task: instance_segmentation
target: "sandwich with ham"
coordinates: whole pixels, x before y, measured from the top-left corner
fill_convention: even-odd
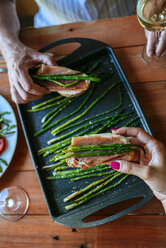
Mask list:
[[[87,135],[78,137],[73,137],[71,144],[65,152],[66,156],[66,163],[71,167],[77,167],[83,169],[91,168],[96,165],[103,164],[110,164],[112,160],[117,160],[135,161],[139,161],[140,149],[142,148],[138,145],[134,145],[130,144],[129,138],[122,136],[110,133],[102,133],[100,134]]]
[[[57,92],[62,95],[68,97],[73,97],[81,95],[83,93],[89,88],[91,81],[95,80],[93,81],[99,82],[100,80],[99,78],[91,77],[84,73],[64,67],[60,66],[47,66],[42,64],[38,69],[36,74],[31,77],[36,80],[39,84],[44,86],[48,88],[50,92]]]

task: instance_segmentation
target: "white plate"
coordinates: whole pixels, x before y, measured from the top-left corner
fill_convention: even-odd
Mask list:
[[[10,131],[15,131],[15,133],[11,134],[5,136],[6,142],[6,147],[4,151],[0,154],[0,158],[1,158],[7,162],[8,166],[7,166],[2,163],[1,162],[2,172],[0,172],[0,177],[2,177],[2,176],[8,167],[11,161],[15,151],[16,147],[18,134],[18,131],[17,126]],[[9,124],[12,125],[17,125],[16,117],[15,116],[14,112],[12,108],[8,102],[4,97],[0,95],[0,113],[5,112],[10,112],[10,114],[8,114],[4,115],[4,118],[10,121]]]

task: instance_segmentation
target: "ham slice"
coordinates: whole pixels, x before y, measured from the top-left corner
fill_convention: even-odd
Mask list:
[[[88,80],[82,80],[80,81],[76,84],[72,86],[66,87],[64,87],[52,82],[43,80],[44,81],[40,81],[40,84],[43,85],[48,88],[50,92],[57,92],[62,95],[68,97],[72,97],[81,95],[81,94],[87,90],[90,84],[90,81]],[[37,72],[37,75],[43,75],[56,74],[71,74],[78,73],[79,76],[88,76],[84,73],[79,73],[79,71],[72,70],[65,67],[57,66],[47,66],[42,64],[39,68]],[[73,82],[77,80],[56,80],[64,84],[68,84]]]
[[[94,156],[78,157],[80,158],[75,157],[67,158],[66,161],[69,166],[74,167],[78,167],[84,169],[92,167],[99,164],[110,164],[110,162],[116,159],[121,160],[132,161],[136,161],[138,160],[138,156],[139,154],[132,151],[131,152],[123,154],[106,155]],[[118,144],[128,144],[130,143],[127,137],[122,136],[109,133],[102,133],[104,134],[84,135],[86,136],[76,137],[72,138],[72,143],[70,144],[74,146],[87,145],[92,145],[111,144],[115,143]],[[67,148],[70,149],[70,148],[71,147]]]

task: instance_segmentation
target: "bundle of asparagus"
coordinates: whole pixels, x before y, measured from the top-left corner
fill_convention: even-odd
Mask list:
[[[67,211],[78,206],[112,188],[117,186],[129,176],[121,174],[123,173],[113,171],[107,163],[101,163],[91,168],[86,168],[86,170],[82,170],[81,168],[72,169],[66,164],[66,160],[72,158],[76,159],[75,154],[78,158],[78,153],[83,155],[79,156],[79,159],[82,159],[86,152],[90,157],[97,156],[104,156],[100,154],[110,152],[106,156],[113,156],[118,149],[119,154],[123,156],[123,153],[130,153],[130,155],[140,147],[127,144],[121,144],[118,146],[114,144],[115,146],[108,144],[108,147],[98,144],[95,146],[91,145],[86,147],[71,146],[69,151],[67,149],[71,144],[73,135],[76,137],[84,135],[90,135],[108,131],[111,128],[115,127],[125,119],[130,118],[124,126],[137,125],[138,116],[131,119],[132,112],[122,114],[122,111],[116,112],[115,111],[122,107],[122,92],[119,90],[120,101],[118,105],[113,108],[106,111],[87,118],[86,114],[115,87],[120,85],[120,82],[116,82],[110,85],[105,91],[92,101],[91,99],[99,82],[111,77],[114,73],[114,71],[107,75],[97,75],[98,72],[94,72],[94,70],[98,65],[97,63],[92,65],[90,69],[88,67],[88,73],[84,71],[89,78],[83,78],[86,79],[95,81],[91,85],[88,93],[80,105],[72,112],[62,117],[57,119],[53,123],[52,121],[61,111],[76,100],[78,97],[68,98],[61,96],[57,96],[34,106],[32,108],[29,112],[41,111],[45,109],[53,107],[53,109],[44,115],[41,121],[42,125],[41,130],[34,134],[35,136],[40,135],[55,126],[51,133],[53,136],[57,136],[59,133],[64,132],[64,134],[53,138],[47,141],[48,146],[43,148],[38,151],[39,155],[47,156],[53,154],[53,157],[49,159],[53,164],[43,166],[42,170],[53,170],[53,175],[46,178],[49,180],[56,180],[69,179],[73,182],[90,178],[95,178],[95,182],[91,183],[87,186],[77,191],[64,199],[64,201],[68,201],[81,194],[89,190],[83,197],[76,199],[74,203],[65,207]],[[77,80],[82,80],[78,76],[77,72],[71,72],[71,75],[47,75],[43,75],[39,73],[41,75],[35,75],[34,80],[40,81],[42,80],[57,81],[63,83],[61,80],[67,80],[66,77],[67,77],[74,81],[66,83],[66,86],[59,85],[58,87],[69,87],[70,83],[73,83],[73,88]],[[96,180],[97,177],[102,177],[105,176],[103,179]],[[92,102],[85,108],[85,107],[89,100]],[[79,113],[83,108],[83,107],[86,109]],[[67,132],[70,127],[72,130]],[[51,82],[55,85],[57,82]],[[80,122],[81,116],[83,118]],[[62,122],[59,126],[58,124]]]
[[[37,82],[43,85],[48,88],[51,92],[57,92],[62,95],[68,97],[73,97],[81,95],[81,94],[87,90],[90,85],[91,82],[100,82],[100,78],[89,76],[86,74],[79,71],[69,69],[69,68],[58,66],[51,66],[41,65],[35,75],[32,75],[32,78]]]

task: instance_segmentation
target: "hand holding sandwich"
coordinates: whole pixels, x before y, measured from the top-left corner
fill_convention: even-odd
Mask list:
[[[8,0],[1,1],[0,16],[0,49],[5,60],[7,65],[9,78],[10,88],[11,92],[12,100],[17,103],[25,103],[41,97],[42,96],[47,93],[49,93],[49,91],[46,87],[42,87],[38,85],[34,84],[28,73],[28,69],[38,64],[54,65],[56,64],[53,56],[49,56],[38,52],[37,51],[26,46],[19,40],[19,33],[20,27],[19,22],[16,11],[15,0],[10,1]]]
[[[162,203],[166,212],[166,151],[164,145],[160,142],[144,131],[139,128],[124,127],[113,131],[114,134],[125,136],[130,136],[130,143],[143,145],[146,151],[146,156],[141,152],[139,163],[135,163],[121,160],[117,160],[110,164],[111,168],[116,169],[121,172],[135,175],[143,179],[152,190],[154,194]]]
[[[48,65],[55,65],[56,63],[54,57],[49,55],[43,54],[35,50],[25,46],[22,43],[18,41],[19,44],[15,43],[15,44],[12,48],[9,46],[5,49],[4,47],[4,52],[6,49],[6,53],[3,53],[5,59],[6,59],[8,70],[8,74],[10,86],[12,100],[17,103],[25,103],[42,97],[44,94],[49,93],[49,91],[46,87],[42,87],[34,83],[31,78],[28,71],[31,68],[37,65],[42,63]]]

